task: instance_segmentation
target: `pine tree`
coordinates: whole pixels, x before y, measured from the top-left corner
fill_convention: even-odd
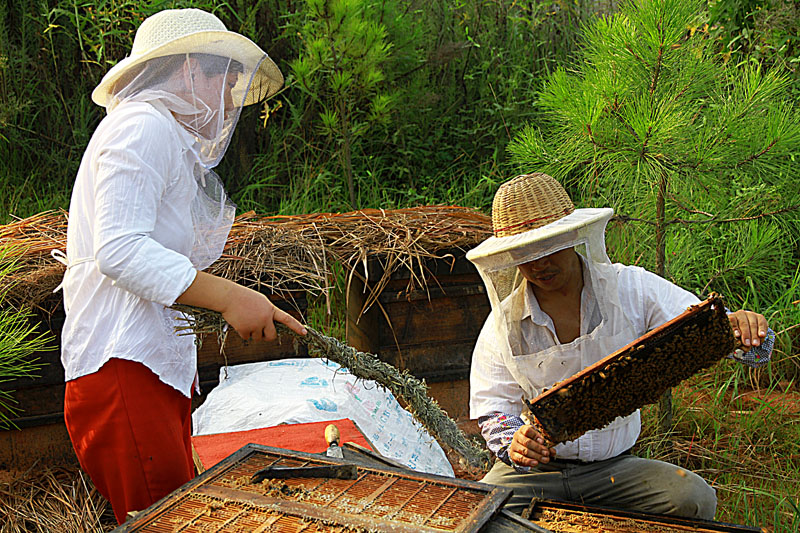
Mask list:
[[[300,32],[304,45],[299,57],[291,63],[291,70],[297,82],[297,87],[308,97],[307,112],[318,115],[318,127],[333,140],[347,183],[351,207],[358,209],[352,163],[354,149],[375,124],[387,121],[394,100],[393,93],[384,86],[384,64],[389,58],[391,47],[387,40],[386,27],[380,22],[381,8],[370,0],[310,0],[306,5],[306,20]]]
[[[800,226],[793,157],[800,152],[800,116],[787,97],[788,78],[777,69],[767,70],[754,63],[734,65],[717,53],[707,28],[699,25],[700,4],[683,0],[630,0],[614,15],[598,18],[583,28],[583,48],[573,71],[559,70],[547,79],[539,100],[542,119],[524,129],[508,147],[522,172],[545,171],[569,187],[577,204],[595,207],[613,206],[617,217],[607,233],[611,260],[640,264],[699,294],[715,290],[726,296],[729,306],[758,298],[763,302],[778,298],[782,289],[793,282],[797,232]],[[752,280],[764,280],[757,290]]]
[[[33,377],[33,373],[42,367],[42,363],[31,358],[35,353],[48,348],[48,344],[53,340],[51,335],[38,333],[29,320],[31,313],[26,310],[19,310],[4,304],[8,289],[7,285],[0,293],[0,385],[19,377]],[[0,386],[0,430],[7,429],[12,426],[11,417],[18,413],[12,393],[6,386]],[[0,248],[0,279],[11,275],[17,268],[14,258],[18,249],[3,244]]]

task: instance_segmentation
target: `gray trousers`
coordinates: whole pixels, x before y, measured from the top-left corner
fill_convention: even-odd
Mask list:
[[[526,509],[533,498],[550,499],[643,512],[712,520],[715,514],[717,502],[716,491],[695,473],[665,462],[641,458],[631,455],[621,455],[607,460],[581,464],[575,464],[554,460],[547,464],[541,464],[527,473],[520,473],[498,460],[481,482],[512,488],[514,494],[504,508],[519,515]]]

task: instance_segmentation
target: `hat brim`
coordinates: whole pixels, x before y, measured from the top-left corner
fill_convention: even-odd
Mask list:
[[[283,84],[284,78],[278,67],[261,48],[248,38],[234,32],[218,30],[212,31],[205,30],[185,35],[142,54],[128,57],[122,60],[109,70],[92,93],[92,99],[96,104],[106,107],[110,100],[111,91],[118,80],[133,67],[154,58],[187,53],[202,53],[228,57],[242,63],[246,69],[256,69],[250,87],[259,87],[259,94],[249,89],[242,105],[249,105],[274,95]]]
[[[605,226],[613,214],[613,208],[583,208],[578,209],[556,221],[540,227],[514,235],[503,237],[490,237],[474,248],[467,252],[466,256],[468,260],[477,264],[493,262],[502,254],[508,254],[518,249],[541,243],[594,224],[601,224]]]

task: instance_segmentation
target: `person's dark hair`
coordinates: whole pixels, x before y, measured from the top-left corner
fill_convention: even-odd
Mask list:
[[[132,81],[147,67],[149,71],[149,75],[153,74],[159,77],[167,78],[182,67],[187,54],[175,54],[166,56],[156,57],[133,67],[119,78],[114,85],[113,93],[126,86]],[[240,73],[244,72],[243,64],[231,58],[212,54],[198,53],[193,53],[188,56],[199,59],[198,63],[205,76],[210,77],[229,72]]]
[[[227,72],[243,73],[244,69],[242,63],[228,57],[198,53],[189,55],[203,60],[199,62],[204,74],[209,77]]]

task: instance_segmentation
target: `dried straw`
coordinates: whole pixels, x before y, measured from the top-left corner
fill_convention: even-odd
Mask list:
[[[65,267],[50,256],[51,250],[59,248],[63,249],[66,241],[67,216],[65,211],[48,211],[25,219],[21,219],[14,223],[0,226],[0,246],[4,251],[4,260],[13,262],[16,267],[13,273],[0,279],[0,294],[5,294],[4,302],[18,308],[28,304],[37,307],[45,306],[51,310],[57,306],[59,297],[53,298],[53,289],[60,283]]]
[[[348,269],[350,278],[357,275],[370,287],[363,309],[373,305],[395,271],[405,268],[410,274],[407,291],[424,288],[429,277],[425,265],[425,259],[442,259],[449,250],[471,248],[492,234],[490,218],[472,209],[454,206],[424,206],[414,208],[391,210],[370,209],[341,214],[335,213],[288,216],[257,217],[251,211],[236,218],[222,257],[209,268],[210,272],[252,288],[263,289],[284,296],[294,289],[327,294],[330,288],[331,265],[338,261]],[[66,248],[67,212],[49,211],[0,227],[0,247],[14,247],[19,268],[14,276],[0,281],[0,289],[9,288],[7,301],[13,305],[42,305],[53,300],[52,292],[63,276],[64,267],[49,255],[52,250]],[[368,259],[377,261],[383,271],[379,280],[370,280],[366,266]]]
[[[109,506],[108,502],[99,493],[88,478],[76,467],[45,467],[37,466],[7,483],[0,483],[0,517],[4,517],[0,522],[0,533],[54,532],[75,533],[110,531],[117,523],[112,519],[101,521]]]

